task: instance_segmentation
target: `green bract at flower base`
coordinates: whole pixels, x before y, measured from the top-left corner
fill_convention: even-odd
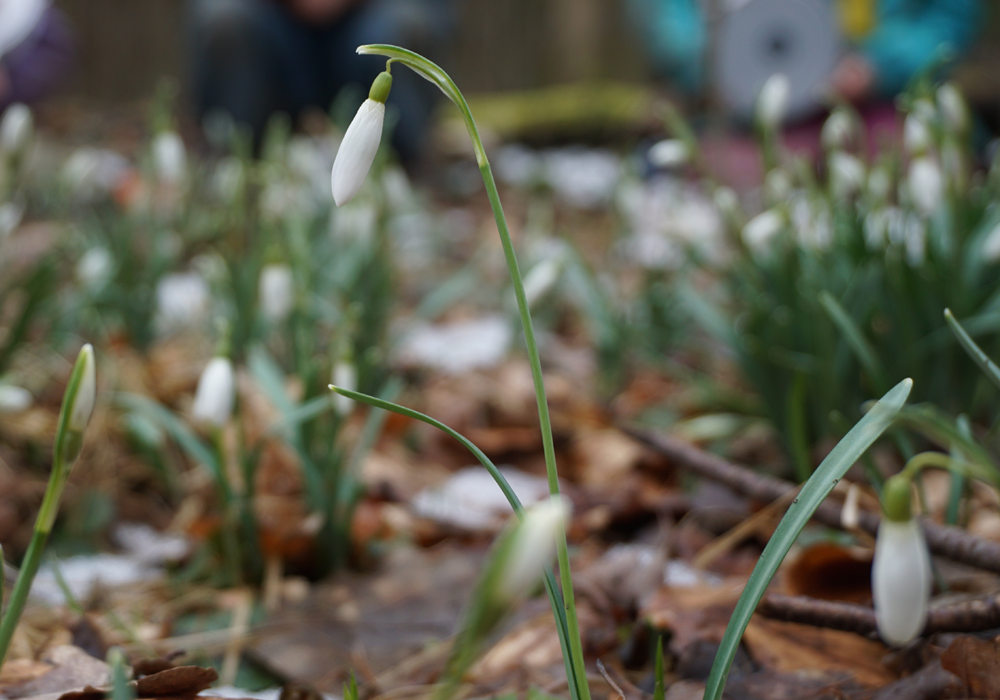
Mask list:
[[[473,117],[464,96],[447,73],[434,63],[416,53],[400,47],[382,44],[359,46],[358,54],[383,56],[389,59],[388,64],[401,63],[437,86],[459,108],[466,124],[497,226],[514,291],[532,373],[550,493],[556,496],[559,492],[558,478],[551,425],[539,354],[528,303],[521,275],[493,174]],[[570,692],[574,700],[591,700],[589,691],[577,616],[565,533],[561,533],[557,540],[557,551],[563,601],[560,601],[553,586],[546,585],[557,623],[566,625],[560,633]]]
[[[81,450],[85,430],[92,414],[96,395],[96,373],[94,352],[91,344],[85,344],[79,353],[64,395],[54,447],[53,465],[41,506],[35,522],[33,535],[21,566],[8,607],[0,624],[0,665],[2,665],[25,603],[56,517],[61,496],[73,465]]]

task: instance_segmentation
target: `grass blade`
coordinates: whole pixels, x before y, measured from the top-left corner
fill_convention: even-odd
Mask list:
[[[1000,369],[972,339],[961,325],[954,317],[950,310],[946,308],[943,316],[963,348],[995,385],[1000,389]]]
[[[847,342],[852,351],[873,382],[876,391],[884,391],[887,383],[884,372],[874,350],[857,325],[840,303],[828,291],[822,291],[819,296],[820,303]]]
[[[843,475],[868,448],[890,425],[904,404],[912,387],[912,379],[902,381],[876,403],[872,408],[833,449],[802,488],[797,499],[791,505],[768,543],[747,583],[730,620],[706,684],[704,700],[719,700],[743,633],[767,586],[803,527]]]

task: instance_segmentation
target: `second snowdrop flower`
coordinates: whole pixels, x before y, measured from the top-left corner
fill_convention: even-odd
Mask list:
[[[193,417],[198,421],[220,428],[224,426],[231,415],[234,401],[234,373],[232,364],[228,358],[219,356],[212,359],[207,366],[200,378],[197,389],[192,410]]]
[[[386,71],[379,74],[373,83],[367,100],[363,103],[349,126],[339,147],[331,173],[332,193],[337,206],[342,206],[351,200],[358,192],[374,160],[382,135],[385,111],[385,102],[392,86],[392,75]]]
[[[886,481],[883,496],[884,516],[878,528],[872,571],[872,591],[878,632],[884,641],[895,646],[905,645],[918,636],[925,626],[931,589],[930,558],[921,526],[911,512],[910,478],[900,473]]]
[[[758,98],[756,108],[756,115],[760,124],[767,129],[774,129],[779,128],[786,114],[791,94],[791,83],[786,75],[778,73],[769,77],[761,89]]]

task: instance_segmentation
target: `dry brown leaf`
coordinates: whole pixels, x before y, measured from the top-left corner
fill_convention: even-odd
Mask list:
[[[895,675],[882,665],[881,660],[886,652],[886,646],[851,633],[772,620],[754,616],[745,631],[743,640],[753,658],[767,668],[784,673],[799,671],[847,673],[863,686],[878,687],[895,680]]]
[[[959,677],[972,697],[994,699],[1000,698],[1000,637],[987,641],[970,636],[961,636],[954,640],[941,656],[941,664],[943,668]]]
[[[218,679],[218,673],[213,669],[194,666],[180,666],[156,673],[139,679],[136,683],[137,692],[140,698],[175,696],[193,696],[210,687],[213,682]]]
[[[785,584],[790,595],[801,595],[819,599],[864,603],[871,599],[871,552],[825,542],[821,542],[804,549],[785,569]]]
[[[635,467],[644,455],[644,448],[634,440],[615,429],[579,430],[573,444],[573,454],[577,479],[584,486],[596,489],[604,489],[617,485]]]
[[[93,658],[77,647],[68,645],[51,648],[42,660],[51,665],[51,670],[18,686],[5,689],[5,695],[10,699],[57,693],[62,693],[89,685],[96,686],[106,685],[109,680],[109,668],[103,661]]]

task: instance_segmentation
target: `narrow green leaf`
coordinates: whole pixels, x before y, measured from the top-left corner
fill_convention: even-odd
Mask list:
[[[906,379],[897,385],[877,402],[871,409],[833,449],[816,470],[791,505],[769,541],[747,583],[730,620],[706,684],[704,700],[719,700],[743,633],[767,586],[800,532],[814,512],[846,472],[868,448],[890,425],[904,404],[912,387],[912,380]]]
[[[860,363],[874,383],[875,391],[884,391],[887,383],[885,373],[873,348],[848,313],[834,297],[828,291],[822,291],[819,296],[820,303],[843,336]]]
[[[945,319],[951,329],[964,349],[993,383],[1000,389],[1000,369],[972,339],[961,325],[954,317],[949,308],[944,310]]]
[[[453,429],[438,420],[419,412],[379,398],[331,385],[332,390],[346,397],[426,423],[444,432],[459,442],[471,452],[494,479],[515,512],[520,518],[524,509],[519,499],[507,480],[495,465],[475,444]],[[572,679],[568,686],[573,700],[580,700],[582,694],[575,683],[576,676],[570,651],[568,625],[562,597],[552,568],[547,566],[544,577],[544,583],[556,621],[556,625],[568,679]]]
[[[664,664],[663,657],[663,636],[658,634],[655,662],[654,679],[654,687],[653,700],[665,700]]]

